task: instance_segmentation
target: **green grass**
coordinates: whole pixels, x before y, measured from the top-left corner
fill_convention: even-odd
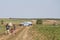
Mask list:
[[[25,20],[22,19],[1,19],[0,21],[1,24],[1,21],[2,20],[5,22],[10,23],[8,22],[16,23],[20,23],[26,21],[30,21],[32,20],[23,19]]]
[[[5,26],[0,26],[0,34],[4,33],[5,31]]]
[[[42,33],[42,35],[44,35],[47,39],[48,40],[60,40],[60,25],[52,26],[54,25],[33,25],[35,26],[31,28],[36,31],[40,34]],[[36,40],[38,38],[37,36]],[[39,35],[38,34],[38,36],[39,36]]]

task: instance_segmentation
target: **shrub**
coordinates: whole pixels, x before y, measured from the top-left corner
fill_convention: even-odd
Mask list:
[[[42,24],[42,19],[37,19],[37,23],[35,24]]]

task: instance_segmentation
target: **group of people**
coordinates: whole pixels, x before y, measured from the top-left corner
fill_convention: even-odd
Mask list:
[[[7,23],[6,26],[6,33],[9,34],[15,34],[16,27],[15,24],[9,23]]]

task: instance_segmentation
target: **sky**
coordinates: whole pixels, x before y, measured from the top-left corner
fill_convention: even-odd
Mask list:
[[[60,0],[0,0],[0,18],[12,17],[15,18],[60,18]]]

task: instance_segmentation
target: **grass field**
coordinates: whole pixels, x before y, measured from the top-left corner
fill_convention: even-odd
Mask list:
[[[32,33],[34,40],[60,40],[60,25],[52,26],[54,25],[34,25],[31,29],[32,31],[36,31],[34,32],[32,32]],[[35,34],[35,35],[34,36],[34,34]]]
[[[0,24],[0,34],[4,33],[5,31],[5,26],[1,26]]]
[[[15,24],[20,23],[25,21],[29,21],[31,20],[23,19],[3,19],[5,18],[1,19],[0,18],[0,22],[1,24],[1,20],[2,20],[6,23],[12,22],[13,23],[17,23]]]
[[[34,26],[30,28],[30,34],[33,38],[35,40],[60,40],[60,25],[46,25],[34,24],[36,25],[32,25]],[[8,23],[11,22],[17,24],[18,24],[25,21],[32,21],[30,20],[22,20],[10,19],[3,19],[4,23]],[[0,22],[0,34],[1,34],[5,32],[5,25],[1,25],[1,19]]]

